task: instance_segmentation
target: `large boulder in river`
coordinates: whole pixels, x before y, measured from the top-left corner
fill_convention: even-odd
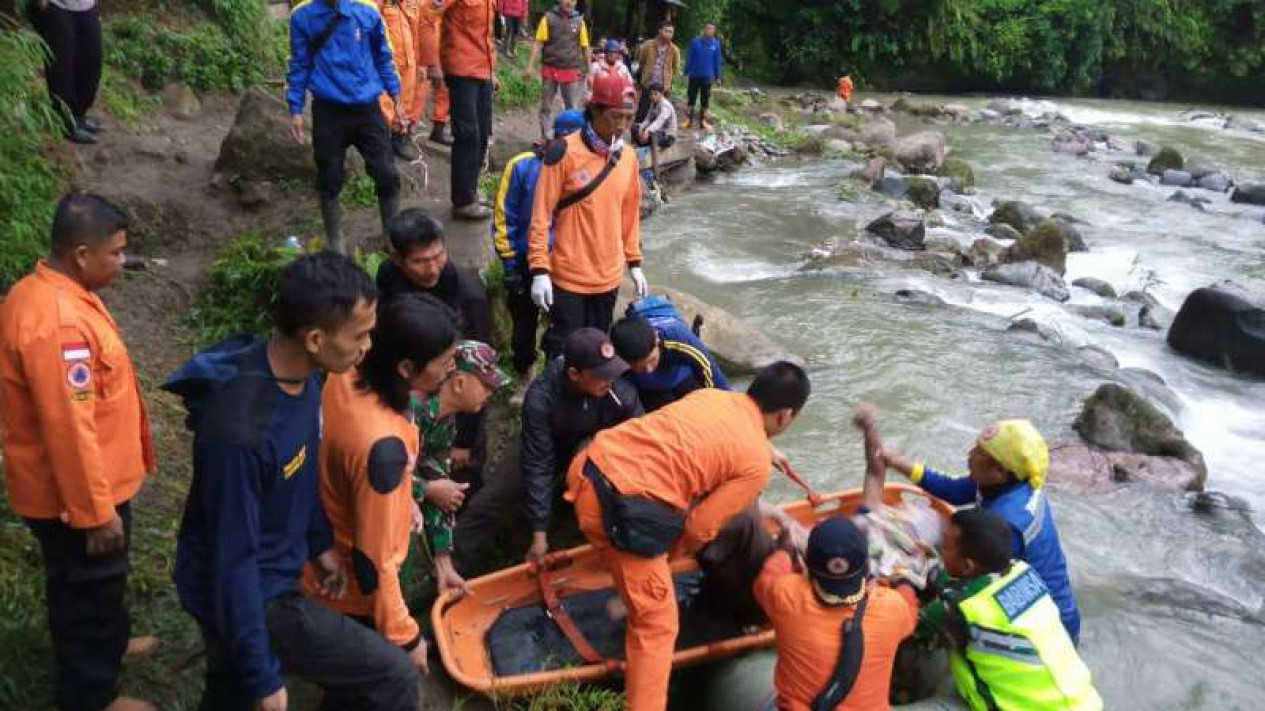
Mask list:
[[[953,190],[960,192],[975,185],[975,176],[972,166],[964,160],[954,157],[946,157],[936,172],[937,176],[950,178]]]
[[[997,204],[993,214],[989,217],[989,222],[995,224],[1005,224],[1012,227],[1022,234],[1031,231],[1046,218],[1030,204],[1020,201],[1005,201]]]
[[[283,101],[257,86],[243,94],[233,125],[221,145],[214,169],[233,183],[244,181],[274,181],[285,180],[309,182],[315,178],[316,170],[310,147],[296,143],[291,137],[289,113]]]
[[[1265,184],[1254,184],[1250,185],[1239,185],[1234,191],[1231,196],[1231,201],[1237,203],[1243,203],[1257,205],[1265,205]]]
[[[1147,173],[1154,175],[1162,175],[1167,170],[1181,170],[1184,166],[1184,160],[1181,154],[1174,149],[1168,147],[1164,147],[1152,158],[1147,167]]]
[[[1195,290],[1187,297],[1168,332],[1167,341],[1174,350],[1189,356],[1208,361],[1235,371],[1265,377],[1265,310],[1257,299],[1250,300],[1244,292],[1228,285],[1217,285]]]
[[[1046,266],[1030,261],[1019,263],[1000,264],[987,268],[982,276],[986,280],[1008,285],[1031,289],[1050,299],[1061,302],[1067,301],[1071,295],[1061,276]]]
[[[1138,483],[1181,491],[1203,491],[1206,474],[1189,462],[1175,457],[1152,456],[1125,452],[1106,452],[1079,444],[1051,443],[1047,480],[1064,485],[1075,485],[1106,489],[1125,483]]]
[[[851,177],[858,179],[870,185],[882,180],[885,174],[886,164],[886,159],[880,156],[876,156],[867,161],[864,166],[854,171]]]
[[[880,116],[876,116],[867,119],[861,128],[861,141],[872,148],[890,144],[895,140],[896,128],[893,122]]]
[[[1073,280],[1072,285],[1086,289],[1105,299],[1116,299],[1117,293],[1112,285],[1104,280],[1092,277],[1083,277]]]
[[[1033,261],[1048,267],[1061,276],[1066,273],[1066,257],[1069,250],[1068,242],[1059,224],[1051,219],[1046,219],[1029,233],[1023,236],[1009,247],[1002,260],[1007,263],[1015,263]]]
[[[1193,156],[1185,162],[1184,170],[1190,173],[1192,178],[1197,180],[1206,176],[1221,172],[1220,168],[1211,160],[1202,156]]]
[[[1186,440],[1183,434],[1166,415],[1147,400],[1132,390],[1116,383],[1105,383],[1086,401],[1072,427],[1089,443],[1104,450],[1174,458],[1188,462],[1202,474],[1197,486],[1201,489],[1207,471],[1202,454]]]
[[[944,135],[937,131],[924,131],[901,137],[897,140],[894,149],[895,159],[907,172],[921,174],[933,174],[940,168],[947,154],[947,148]]]
[[[905,198],[918,207],[928,210],[934,210],[939,207],[940,185],[934,178],[916,176],[907,178],[907,187]]]
[[[651,293],[668,299],[673,302],[687,324],[695,322],[696,317],[702,316],[701,337],[707,344],[710,351],[727,374],[733,376],[751,375],[766,365],[779,360],[800,361],[744,320],[725,310],[706,303],[690,294],[660,286],[651,286]],[[621,290],[620,299],[616,306],[616,313],[623,313],[628,302],[630,289]]]
[[[923,250],[926,232],[924,217],[919,213],[901,210],[888,213],[870,223],[865,230],[881,238],[891,246],[907,250]]]

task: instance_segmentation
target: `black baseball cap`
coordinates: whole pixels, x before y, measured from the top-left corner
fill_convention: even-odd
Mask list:
[[[810,534],[805,557],[810,577],[817,592],[828,605],[853,605],[861,600],[868,573],[868,557],[869,550],[867,536],[849,519],[842,516],[834,516],[816,525]]]
[[[596,328],[582,328],[573,332],[567,339],[564,346],[564,361],[566,366],[587,372],[602,380],[615,380],[629,370],[629,364],[617,355],[614,346],[606,334]]]

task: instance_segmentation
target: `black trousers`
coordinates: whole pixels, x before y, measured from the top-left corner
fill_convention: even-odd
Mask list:
[[[330,711],[353,709],[357,711],[416,711],[420,704],[419,675],[407,654],[371,628],[298,593],[287,593],[266,603],[265,622],[272,647],[286,674],[294,674],[321,687],[326,691],[320,709]],[[199,711],[252,711],[256,700],[240,682],[240,677],[223,643],[215,632],[204,624],[202,630],[207,646],[206,682]]]
[[[445,80],[449,89],[450,101],[450,117],[454,139],[451,158],[451,203],[455,209],[477,202],[478,181],[491,133],[492,121],[492,85],[490,80],[446,75]]]
[[[520,449],[516,443],[509,447],[496,470],[487,472],[483,486],[470,500],[458,516],[456,528],[453,535],[453,556],[455,565],[462,574],[468,576],[485,572],[488,551],[504,532],[527,527],[515,524],[523,517],[525,489],[521,471]],[[512,548],[517,540],[506,544]],[[513,556],[521,551],[511,550]],[[525,541],[521,548],[527,549]]]
[[[687,96],[687,109],[690,115],[692,115],[696,101],[699,101],[701,110],[703,116],[709,108],[713,79],[704,77],[691,77],[688,79]]]
[[[377,103],[361,105],[346,105],[316,100],[313,104],[313,148],[317,171],[316,186],[319,194],[332,198],[339,195],[344,185],[346,176],[346,150],[353,145],[363,158],[368,175],[374,182],[379,203],[384,203],[397,197],[401,186],[400,177],[395,164],[388,127]]]
[[[51,97],[56,109],[63,113],[68,129],[73,127],[75,120],[83,118],[95,102],[102,72],[102,33],[99,8],[95,6],[89,10],[77,12],[68,11],[51,4],[42,10],[38,8],[38,3],[33,0],[29,4],[29,12],[35,28],[51,51],[45,65],[45,75]]]
[[[640,86],[637,108],[634,117],[634,123],[639,124],[643,123],[652,106],[651,93],[647,86]]]
[[[125,602],[131,537],[130,501],[116,508],[125,528],[126,543],[121,551],[107,555],[89,556],[86,551],[86,531],[72,528],[56,519],[25,521],[41,546],[45,572],[47,615],[56,669],[55,706],[62,711],[99,711],[112,703],[118,695],[122,659],[130,636],[130,621]]]
[[[554,302],[549,312],[550,325],[543,338],[543,349],[549,359],[562,354],[566,339],[575,330],[588,327],[595,328],[605,333],[609,331],[612,324],[618,289],[598,294],[579,294],[560,289],[556,284],[553,288]]]
[[[505,16],[505,36],[503,41],[505,42],[505,52],[510,55],[514,54],[525,19]]]
[[[511,345],[514,370],[520,375],[527,372],[537,361],[538,341],[539,310],[532,300],[526,281],[520,281],[518,285],[512,288],[507,288],[506,297],[506,304],[512,323]]]
[[[699,596],[709,611],[733,618],[745,625],[760,624],[766,621],[766,616],[754,597],[753,586],[767,558],[777,550],[777,543],[766,530],[759,512],[758,502],[753,504],[732,518],[711,542],[695,555],[705,579]]]

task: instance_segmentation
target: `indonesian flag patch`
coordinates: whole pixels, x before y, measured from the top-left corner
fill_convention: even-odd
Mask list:
[[[62,343],[62,357],[65,362],[85,361],[90,359],[91,355],[89,344],[85,342],[78,342],[74,343]]]

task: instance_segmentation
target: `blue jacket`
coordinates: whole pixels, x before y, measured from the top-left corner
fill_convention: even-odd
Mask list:
[[[495,251],[504,264],[504,270],[507,274],[525,267],[528,244],[528,234],[532,218],[535,191],[543,161],[536,152],[529,151],[513,156],[504,170],[495,199],[492,232]],[[552,248],[552,232],[549,239]]]
[[[1020,482],[997,491],[981,492],[975,482],[966,477],[949,477],[925,466],[921,477],[914,476],[916,481],[924,490],[951,504],[962,505],[975,503],[1003,517],[1012,528],[1012,552],[1015,557],[1023,560],[1039,573],[1059,609],[1063,623],[1073,641],[1078,641],[1081,621],[1077,603],[1070,584],[1066,561],[1049,504],[1043,489],[1034,490],[1027,482]]]
[[[295,7],[290,18],[291,57],[287,79],[287,101],[291,114],[301,114],[305,103],[305,92],[310,91],[316,99],[342,105],[364,105],[376,103],[383,92],[393,97],[399,96],[401,89],[384,23],[377,7],[372,0],[338,0],[335,8],[324,0],[304,0]],[[337,16],[341,14],[342,20],[317,56],[313,56],[311,45]]]
[[[731,390],[730,386],[723,372],[704,343],[681,321],[675,318],[648,319],[660,336],[660,360],[656,370],[647,374],[629,373],[630,379],[639,392],[672,390],[692,374],[703,387]]]
[[[183,397],[188,412],[187,425],[194,434],[192,480],[179,532],[173,579],[183,607],[226,645],[236,673],[257,701],[281,688],[281,667],[271,650],[265,619],[265,605],[270,599],[295,591],[306,560],[332,548],[331,527],[319,500],[317,464],[320,439],[321,381],[312,375],[301,394],[293,397],[279,389],[267,360],[267,341],[248,336],[226,341],[194,357],[166,381],[162,388]]]
[[[717,79],[721,78],[722,56],[720,39],[714,37],[709,39],[700,35],[693,39],[689,47],[684,72],[687,77]]]

